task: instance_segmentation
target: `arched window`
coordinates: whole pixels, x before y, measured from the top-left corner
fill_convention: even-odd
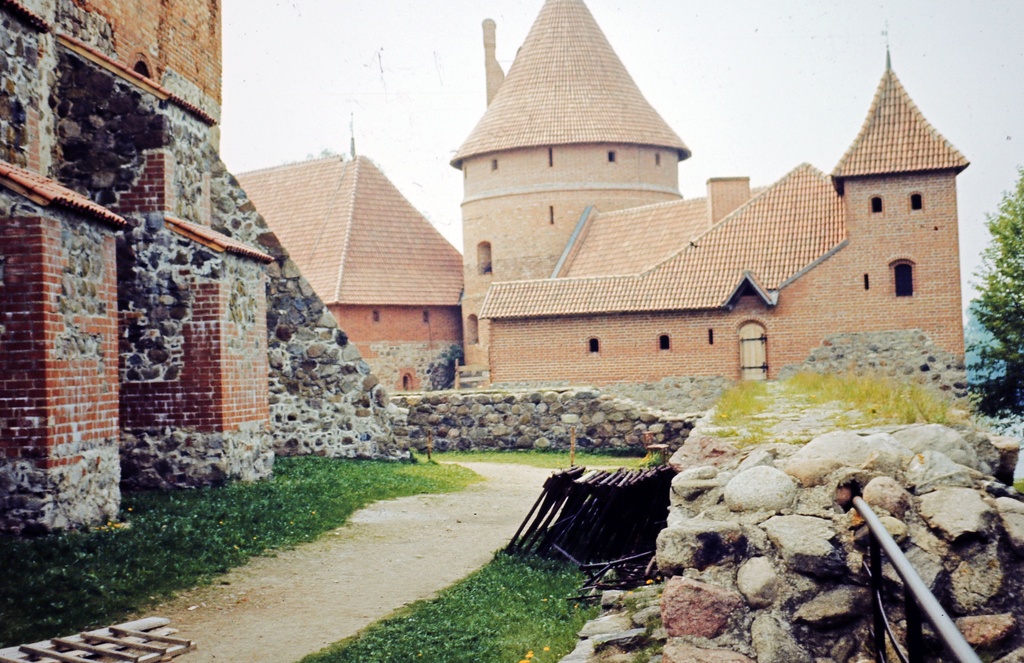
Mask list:
[[[407,373],[402,375],[402,390],[407,391],[411,390],[413,387],[413,379],[411,375]]]
[[[871,198],[871,213],[881,213],[883,210],[883,205],[881,197],[876,196]]]
[[[913,272],[913,265],[905,262],[894,265],[895,296],[899,297],[906,297],[913,296],[914,291]]]
[[[474,345],[479,344],[479,338],[478,317],[474,313],[467,317],[465,335],[467,344]]]
[[[669,335],[660,335],[658,341],[660,351],[661,350],[670,350],[671,346],[671,343]]]
[[[140,58],[133,67],[133,71],[147,78],[151,78],[150,70],[148,65],[145,60]]]
[[[492,273],[492,263],[491,244],[488,242],[480,242],[477,247],[477,252],[478,272],[483,275]]]
[[[590,353],[599,353],[600,349],[600,342],[598,338],[590,338],[588,342],[589,350]]]
[[[922,194],[916,193],[910,196],[911,209],[916,211],[923,209],[923,203]]]

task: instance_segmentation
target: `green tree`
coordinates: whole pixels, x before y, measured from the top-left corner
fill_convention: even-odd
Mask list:
[[[978,398],[978,405],[982,412],[991,415],[1020,414],[1024,409],[1024,167],[1018,170],[1019,177],[1014,191],[1004,194],[998,214],[988,215],[987,226],[992,238],[990,245],[982,252],[982,265],[977,275],[981,280],[979,286],[981,294],[972,307],[979,323],[992,337],[985,343],[977,343],[972,349],[979,359],[973,367],[977,380],[972,387]]]

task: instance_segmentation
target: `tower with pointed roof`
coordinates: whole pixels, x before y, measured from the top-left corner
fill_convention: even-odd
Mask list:
[[[494,25],[489,20],[484,23],[485,58],[488,74],[488,109],[451,161],[464,177],[463,223],[465,291],[463,309],[467,364],[488,364],[489,328],[478,317],[491,282],[546,278],[552,274],[569,240],[588,207],[608,211],[679,199],[677,164],[691,155],[687,147],[643,96],[582,0],[546,0],[504,80],[494,56]]]

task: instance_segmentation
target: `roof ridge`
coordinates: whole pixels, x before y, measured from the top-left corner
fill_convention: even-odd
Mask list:
[[[266,167],[240,172],[236,174],[236,178],[261,173],[267,173],[275,171],[285,170],[301,166],[332,160],[339,160],[344,163],[350,162],[350,159],[345,159],[344,155],[329,155],[327,156],[313,157],[298,161],[293,161]]]
[[[354,166],[352,176],[353,180],[349,197],[349,203],[344,240],[339,261],[339,269],[333,301],[340,301],[343,281],[345,273],[346,261],[350,246],[355,214],[355,202],[357,195],[361,162],[357,160],[345,161],[345,167],[339,183],[338,193],[345,180],[350,165]],[[334,199],[332,200],[330,209],[333,209]],[[329,215],[325,213],[325,221]]]

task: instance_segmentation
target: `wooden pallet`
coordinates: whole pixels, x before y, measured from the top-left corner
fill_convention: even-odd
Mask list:
[[[170,660],[195,649],[194,641],[171,637],[177,630],[168,627],[170,620],[163,618],[153,617],[65,637],[52,639],[28,645],[23,645],[0,650],[0,663],[152,663]]]

